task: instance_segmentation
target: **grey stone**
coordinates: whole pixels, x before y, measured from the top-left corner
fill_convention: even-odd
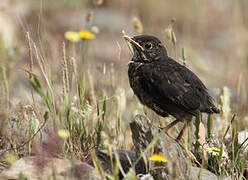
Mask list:
[[[53,179],[55,173],[55,175],[57,180],[68,179],[94,180],[98,180],[102,179],[97,175],[97,173],[94,168],[86,163],[85,163],[78,161],[74,162],[70,160],[66,159],[52,158],[48,158],[36,156],[28,156],[30,157],[25,157],[20,159],[14,163],[12,164],[10,168],[3,171],[0,175],[0,180],[5,179],[13,179],[11,180],[17,179],[21,172],[27,179],[38,180],[42,180]]]

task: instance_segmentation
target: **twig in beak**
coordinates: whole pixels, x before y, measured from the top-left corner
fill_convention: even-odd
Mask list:
[[[123,38],[127,41],[131,43],[133,45],[139,48],[143,51],[144,51],[144,48],[138,43],[128,36],[127,35],[123,35]]]

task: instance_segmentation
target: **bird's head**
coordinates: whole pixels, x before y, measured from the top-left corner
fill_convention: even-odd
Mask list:
[[[158,60],[164,57],[167,57],[167,53],[166,49],[158,38],[155,37],[150,35],[141,35],[132,37],[132,38],[126,35],[124,35],[123,38],[130,43],[133,51],[133,61],[137,61],[145,63],[147,63]]]

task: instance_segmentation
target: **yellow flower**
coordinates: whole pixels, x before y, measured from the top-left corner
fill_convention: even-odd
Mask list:
[[[209,153],[215,156],[219,156],[221,151],[221,149],[216,147],[211,147],[206,149],[208,153]],[[222,157],[224,157],[228,158],[228,157],[227,153],[223,150],[222,151]]]
[[[76,32],[71,31],[67,31],[66,33],[65,31],[65,38],[70,41],[74,43],[79,41],[80,39],[80,37],[78,33]]]
[[[95,39],[95,34],[92,33],[86,30],[80,30],[82,31],[78,32],[79,36],[83,39]]]
[[[208,152],[213,155],[215,156],[219,156],[219,154],[221,150],[220,148],[214,147],[209,147],[211,148],[207,148],[207,152]]]
[[[163,162],[167,162],[166,158],[162,155],[160,154],[156,154],[152,155],[149,159],[152,161]]]
[[[18,156],[13,154],[8,154],[5,156],[5,160],[9,163],[12,164],[16,161],[18,160]]]
[[[63,139],[67,139],[70,135],[69,131],[64,129],[61,129],[59,130],[58,131],[59,138],[60,137]]]

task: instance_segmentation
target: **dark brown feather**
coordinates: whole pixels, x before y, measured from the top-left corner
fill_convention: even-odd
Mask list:
[[[142,104],[146,105],[160,115],[164,117],[169,114],[178,119],[187,119],[193,116],[198,116],[200,112],[213,113],[219,113],[219,110],[215,106],[212,98],[209,94],[207,89],[198,77],[190,70],[186,67],[178,63],[169,57],[168,56],[165,48],[156,37],[143,35],[134,37],[133,39],[142,46],[144,46],[144,51],[134,46],[134,55],[130,63],[128,72],[130,85],[133,90],[135,95],[138,97]],[[152,43],[152,48],[148,49],[145,49],[147,43]]]

